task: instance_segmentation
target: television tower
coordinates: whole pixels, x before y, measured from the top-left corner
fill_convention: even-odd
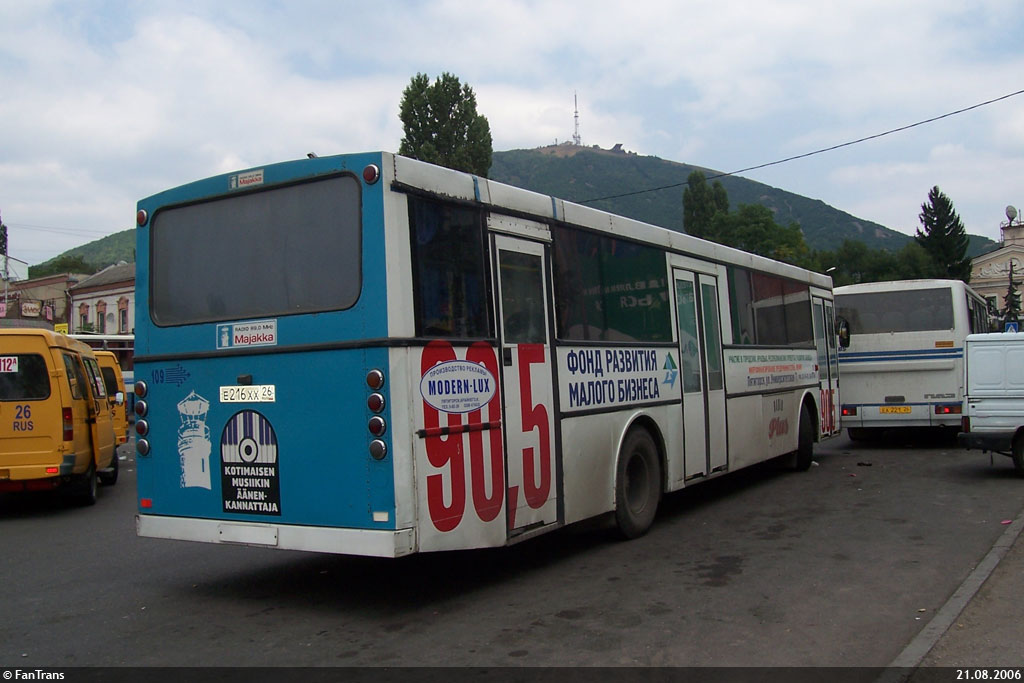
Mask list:
[[[575,109],[574,116],[574,125],[575,123],[573,138],[573,144],[576,146],[581,146],[581,139],[579,131],[579,119],[578,102],[576,93],[574,91],[574,105]]]

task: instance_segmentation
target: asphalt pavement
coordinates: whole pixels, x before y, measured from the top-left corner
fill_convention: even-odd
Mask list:
[[[1020,595],[1021,582],[1024,577],[1024,509],[1016,519],[1003,521],[1007,527],[988,553],[919,634],[890,665],[892,671],[908,672],[918,668],[909,678],[911,682],[928,679],[928,669],[937,667],[966,669],[961,673],[971,679],[993,680],[1001,677],[993,669],[1008,669],[1009,680],[1021,680],[1024,670],[1024,602]]]

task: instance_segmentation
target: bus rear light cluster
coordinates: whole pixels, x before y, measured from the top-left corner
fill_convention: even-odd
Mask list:
[[[962,405],[958,404],[953,405],[936,405],[934,410],[936,415],[950,415],[961,414],[962,410]]]
[[[70,407],[66,407],[62,409],[62,425],[63,433],[62,437],[64,441],[74,441],[74,432],[73,409]]]
[[[380,438],[387,432],[387,422],[381,415],[373,415],[368,421],[367,427],[369,432],[374,438],[370,443],[368,449],[371,457],[377,460],[383,460],[387,454],[387,444]],[[379,413],[384,410],[386,403],[385,397],[380,392],[385,383],[384,373],[378,369],[372,369],[366,375],[366,386],[374,392],[367,397],[367,408],[374,413]]]
[[[134,392],[139,399],[145,399],[148,393],[148,386],[146,382],[141,380],[136,382],[134,386]]]
[[[147,416],[148,412],[148,405],[144,400],[139,400],[135,402],[134,410],[135,414],[141,418]]]
[[[149,455],[150,451],[150,445],[147,439],[138,439],[136,442],[136,450],[139,455],[144,456]]]
[[[847,406],[843,405],[841,409],[841,416],[857,416],[857,406]]]
[[[135,424],[135,430],[138,436],[143,437],[148,435],[149,430],[149,426],[146,420],[138,419]]]

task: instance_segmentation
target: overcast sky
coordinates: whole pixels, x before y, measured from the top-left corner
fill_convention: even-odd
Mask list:
[[[162,2],[0,0],[0,216],[9,227],[10,255],[33,264],[105,235],[133,227],[136,200],[174,186],[223,172],[317,154],[397,149],[402,133],[398,110],[402,90],[417,71],[435,77],[447,70],[475,89],[479,111],[489,119],[496,151],[543,146],[572,139],[574,92],[578,95],[582,141],[607,148],[617,143],[638,153],[730,172],[888,131],[1024,90],[1024,4],[1018,0],[820,0],[538,1],[436,0],[420,2],[181,0]],[[969,232],[997,239],[1007,204],[1024,206],[1024,94],[971,111],[843,149],[742,174],[912,235],[929,189],[936,184],[951,198]]]

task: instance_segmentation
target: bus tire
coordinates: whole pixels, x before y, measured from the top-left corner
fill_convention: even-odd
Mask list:
[[[661,465],[657,447],[653,438],[645,428],[635,428],[628,433],[621,449],[617,463],[615,494],[615,520],[618,533],[625,539],[632,539],[644,535],[653,523],[661,495]]]
[[[806,471],[810,468],[813,458],[813,450],[815,435],[815,428],[814,421],[806,405],[802,409],[799,423],[798,442],[797,450],[795,456],[794,469],[798,471]]]
[[[95,462],[90,462],[89,468],[78,483],[78,489],[76,492],[75,499],[81,506],[90,506],[95,504],[97,500],[98,490],[98,477]]]
[[[1024,476],[1024,434],[1018,434],[1015,438],[1012,445],[1012,455],[1011,455],[1014,467],[1018,476]]]

